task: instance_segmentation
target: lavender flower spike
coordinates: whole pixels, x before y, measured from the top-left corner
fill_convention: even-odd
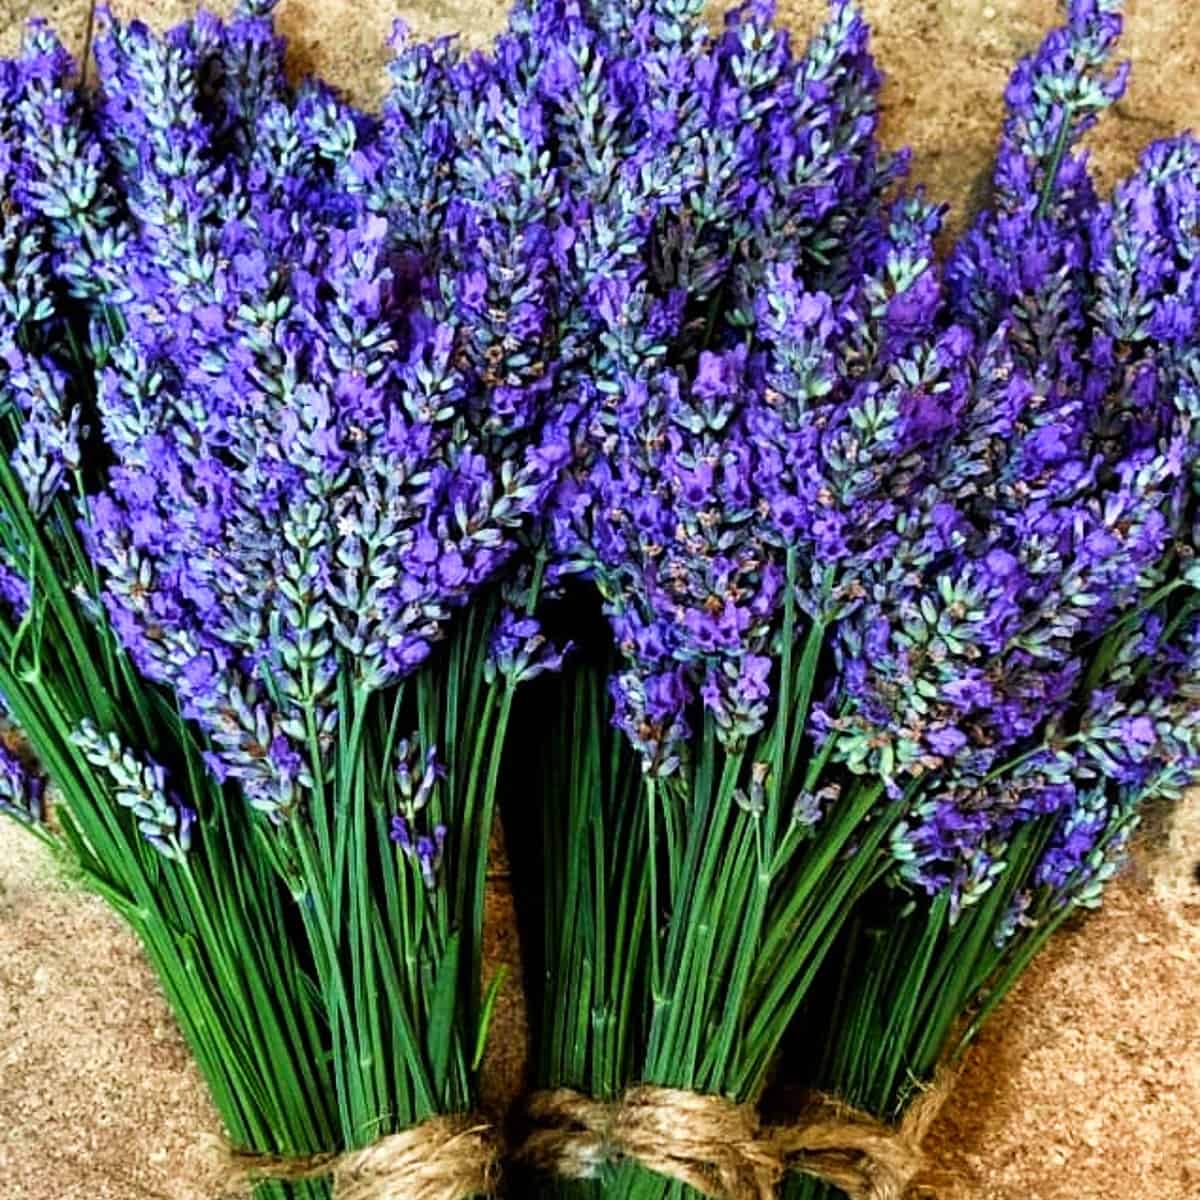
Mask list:
[[[167,791],[165,768],[152,760],[140,761],[130,750],[124,749],[115,732],[104,736],[90,720],[85,720],[76,731],[73,738],[91,764],[105,770],[115,785],[117,804],[131,812],[147,842],[168,860],[182,863],[190,847],[196,813],[174,794]]]
[[[422,757],[414,740],[402,739],[397,748],[397,764],[395,774],[400,803],[400,812],[392,818],[391,838],[399,847],[402,855],[417,867],[426,888],[434,889],[443,858],[448,828],[438,820],[429,833],[420,832],[417,827],[420,816],[433,799],[438,782],[445,777],[445,769],[438,759],[436,747],[430,747]]]
[[[44,816],[45,779],[3,740],[0,740],[0,816],[9,816],[26,823],[39,823]]]
[[[490,682],[499,676],[511,679],[514,684],[529,681],[544,673],[559,671],[572,647],[570,642],[560,647],[554,645],[543,632],[540,620],[511,608],[505,608],[502,612],[493,635],[484,675]]]

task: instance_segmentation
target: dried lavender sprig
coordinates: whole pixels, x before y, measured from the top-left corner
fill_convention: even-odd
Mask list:
[[[7,67],[21,81],[11,107],[18,138],[17,196],[21,204],[45,220],[54,270],[74,297],[119,301],[129,294],[123,277],[126,231],[120,204],[109,179],[109,164],[91,126],[85,100],[74,85],[75,63],[46,23],[34,20],[28,27],[20,58]]]
[[[484,675],[490,682],[499,677],[505,677],[517,684],[531,680],[543,674],[559,672],[572,648],[571,642],[556,646],[543,632],[542,623],[536,618],[510,607],[504,607],[492,638]]]
[[[167,860],[183,862],[191,846],[196,814],[179,796],[168,788],[165,767],[151,759],[140,758],[123,745],[115,733],[103,734],[91,720],[84,720],[72,738],[90,763],[106,772],[115,788],[114,799],[135,818],[145,840]]]
[[[80,407],[69,398],[70,381],[66,372],[48,357],[31,355],[12,349],[5,356],[4,393],[22,412],[21,432],[11,458],[14,471],[24,487],[31,511],[37,516],[43,516],[70,476],[80,471],[82,442],[87,430],[81,426]]]
[[[957,311],[984,330],[993,329],[1011,307],[1027,313],[1024,319],[1047,332],[1039,344],[1040,358],[1049,361],[1053,337],[1051,318],[1040,311],[1048,305],[1063,305],[1062,293],[1074,290],[1069,268],[1079,264],[1079,238],[1099,203],[1088,171],[1086,157],[1071,150],[1105,109],[1121,97],[1128,77],[1128,63],[1105,75],[1122,28],[1120,0],[1064,0],[1067,22],[1049,34],[1036,53],[1023,60],[1014,73],[1006,95],[1007,117],[996,161],[992,203],[955,248],[946,270]],[[1023,294],[1022,304],[1013,306],[1014,298]]]
[[[10,617],[19,623],[28,613],[32,597],[32,589],[24,571],[15,565],[8,553],[0,552],[0,600]]]

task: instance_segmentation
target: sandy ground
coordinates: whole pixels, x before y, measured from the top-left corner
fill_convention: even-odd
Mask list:
[[[930,1146],[935,1163],[955,1177],[940,1192],[946,1200],[1194,1200],[1200,1191],[1200,892],[1192,874],[1200,854],[1200,797],[1147,835],[1134,866],[1111,891],[1103,911],[1068,927],[1037,963],[982,1037]],[[197,1163],[197,1140],[217,1123],[137,945],[101,904],[60,881],[46,857],[14,828],[0,822],[0,1178],[6,1200],[213,1200]],[[1015,56],[1031,49],[1054,16],[1050,0],[865,0],[881,62],[888,73],[886,137],[916,147],[914,174],[953,206],[952,223],[960,224],[985,176],[1000,116],[1003,86]],[[494,0],[434,0],[398,7],[383,0],[284,0],[279,14],[299,70],[317,69],[365,103],[377,99],[384,84],[382,38],[397,15],[422,32],[464,30],[477,41],[498,25],[504,6]],[[1143,143],[1189,124],[1200,109],[1200,7],[1184,0],[1130,2],[1126,50],[1136,65],[1132,91],[1095,141],[1097,160],[1106,179],[1129,167]],[[487,1063],[486,1099],[496,1109],[520,1088],[525,1035],[518,972],[510,973]],[[23,20],[35,11],[50,18],[74,50],[85,45],[90,0],[0,0],[0,52],[12,52]],[[518,962],[512,907],[501,864],[489,904],[488,956],[493,965]],[[190,7],[175,0],[121,0],[112,7],[162,23],[178,20]],[[824,8],[819,0],[785,0],[780,6],[801,36]]]

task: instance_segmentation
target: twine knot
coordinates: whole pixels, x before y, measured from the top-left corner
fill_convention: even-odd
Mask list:
[[[950,1090],[950,1075],[942,1074],[910,1105],[900,1123],[894,1127],[823,1094],[814,1097],[794,1122],[763,1127],[755,1107],[718,1096],[649,1085],[632,1086],[618,1101],[598,1101],[566,1088],[535,1092],[525,1107],[534,1127],[515,1154],[518,1161],[565,1178],[595,1178],[604,1166],[624,1159],[685,1184],[713,1200],[771,1200],[786,1171],[800,1171],[835,1186],[853,1200],[904,1200],[926,1165],[921,1144]]]
[[[332,1180],[334,1200],[461,1200],[493,1193],[498,1182],[499,1148],[492,1127],[469,1113],[435,1117],[407,1130],[386,1136],[366,1147],[341,1152],[293,1156],[280,1156],[226,1150],[222,1183],[224,1192],[259,1182],[268,1181],[294,1182],[325,1178]]]
[[[518,1160],[566,1178],[594,1178],[604,1165],[624,1158],[688,1185],[705,1196],[752,1200],[771,1195],[779,1174],[773,1154],[761,1138],[757,1113],[751,1105],[738,1105],[724,1098],[671,1088],[641,1085],[628,1089],[617,1102],[598,1101],[567,1088],[536,1092],[527,1103],[527,1113],[536,1126],[516,1153]]]

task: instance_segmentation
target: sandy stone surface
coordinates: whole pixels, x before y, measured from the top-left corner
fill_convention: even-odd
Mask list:
[[[0,54],[7,56],[13,54],[20,43],[24,26],[29,19],[39,17],[49,22],[72,53],[78,56],[86,42],[90,13],[90,3],[79,0],[0,0]]]
[[[984,1033],[933,1139],[933,1157],[954,1178],[941,1189],[945,1200],[1196,1200],[1200,1189],[1200,889],[1192,875],[1200,853],[1200,798],[1194,798],[1148,832],[1134,866],[1111,891],[1104,910],[1063,930]],[[202,1134],[218,1132],[214,1115],[137,945],[100,902],[65,883],[44,854],[15,828],[0,821],[0,1185],[7,1200],[213,1200],[197,1149]],[[1016,56],[1032,48],[1055,15],[1052,0],[864,0],[876,33],[876,52],[888,75],[886,139],[915,146],[914,175],[952,205],[951,226],[958,229],[981,190],[1000,120],[1004,82]],[[504,6],[496,0],[434,0],[397,6],[386,0],[283,0],[279,20],[292,41],[295,70],[318,70],[361,103],[374,103],[386,84],[384,39],[397,15],[422,33],[462,30],[476,44],[499,25]],[[1200,110],[1200,8],[1186,0],[1131,1],[1125,46],[1136,67],[1131,92],[1093,142],[1106,181],[1130,166],[1145,142],[1190,124]],[[496,1110],[520,1087],[525,1038],[518,970],[510,972],[487,1061],[486,1100]],[[31,11],[49,17],[72,49],[83,48],[89,23],[89,0],[0,0],[0,53],[11,53]],[[502,856],[498,855],[488,913],[488,969],[518,963],[518,945]],[[115,11],[166,24],[188,15],[186,0],[116,0]],[[802,38],[824,10],[820,0],[782,0],[781,9]]]

